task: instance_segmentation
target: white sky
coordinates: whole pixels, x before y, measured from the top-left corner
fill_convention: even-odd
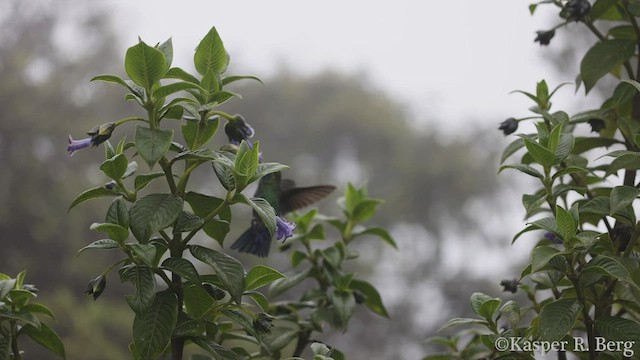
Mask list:
[[[301,72],[317,72],[328,68],[367,74],[371,82],[411,107],[417,121],[441,124],[449,131],[464,130],[473,121],[490,121],[495,124],[510,116],[525,116],[531,103],[521,95],[508,95],[513,89],[534,90],[536,82],[543,78],[550,79],[553,72],[543,58],[549,51],[557,51],[560,44],[555,40],[548,49],[534,43],[535,31],[548,27],[547,15],[557,11],[549,6],[534,17],[529,14],[527,0],[473,0],[439,1],[397,0],[393,2],[373,0],[349,0],[303,1],[299,0],[189,1],[145,0],[113,0],[118,29],[122,29],[122,49],[135,44],[138,34],[148,43],[157,43],[172,36],[176,56],[175,65],[187,67],[190,63],[194,48],[211,27],[216,26],[238,71],[266,78],[283,64]],[[576,78],[574,72],[561,79],[550,81],[551,85]],[[574,91],[566,90],[570,97]]]

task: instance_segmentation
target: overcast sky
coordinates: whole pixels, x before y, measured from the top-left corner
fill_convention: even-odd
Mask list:
[[[179,6],[174,1],[160,0],[114,0],[118,28],[122,29],[122,49],[135,43],[139,34],[147,43],[156,43],[172,36],[177,66],[188,66],[196,45],[212,26],[216,26],[237,69],[266,78],[283,64],[301,72],[316,72],[331,68],[343,71],[367,74],[371,82],[410,106],[417,120],[446,125],[451,130],[468,128],[469,123],[482,120],[496,123],[509,116],[524,116],[531,104],[522,96],[508,94],[514,89],[533,90],[537,81],[543,78],[550,79],[551,85],[575,79],[575,72],[557,79],[543,56],[552,51],[558,51],[559,41],[552,42],[551,47],[542,47],[533,42],[535,31],[549,26],[549,16],[558,11],[548,6],[534,16],[529,15],[528,1],[520,0],[395,1],[349,0],[302,1],[298,0],[202,1],[182,1]],[[572,96],[573,91],[565,90],[567,96]]]

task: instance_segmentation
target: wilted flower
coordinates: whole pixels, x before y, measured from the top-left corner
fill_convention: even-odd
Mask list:
[[[544,237],[552,242],[552,243],[557,244],[562,244],[562,242],[554,233],[550,232],[546,232],[544,235]]]
[[[508,118],[501,123],[498,129],[503,131],[503,132],[505,136],[513,133],[517,130],[518,126],[518,121],[514,118]]]
[[[104,290],[106,286],[106,276],[102,275],[101,275],[93,279],[88,283],[87,288],[84,293],[88,295],[93,295],[94,300],[95,300],[101,295]]]
[[[107,140],[111,137],[112,133],[116,126],[115,123],[109,123],[98,126],[92,129],[87,133],[91,137],[78,140],[74,140],[69,134],[67,152],[68,150],[70,157],[75,151],[91,146],[97,146]]]
[[[253,320],[253,326],[255,330],[259,333],[264,334],[270,334],[271,332],[271,328],[274,327],[271,316],[265,313],[261,313],[257,315],[256,319]]]
[[[244,140],[248,142],[250,138],[254,136],[254,131],[252,127],[247,123],[241,115],[235,115],[232,120],[228,120],[224,128],[230,143],[236,145],[240,145],[241,141]]]
[[[504,287],[503,291],[506,292],[508,291],[512,293],[516,293],[518,288],[518,283],[520,282],[516,279],[512,279],[514,280],[501,280],[500,285]]]
[[[276,238],[283,241],[292,236],[293,236],[293,232],[296,228],[296,224],[283,219],[277,215],[276,220]]]
[[[360,290],[356,289],[355,288],[353,295],[354,293],[354,297],[356,304],[361,304],[365,302],[366,301],[366,297]]]
[[[561,16],[567,19],[567,21],[581,21],[589,13],[591,9],[591,3],[587,0],[570,0],[563,8],[561,12]]]
[[[38,293],[39,291],[39,290],[35,285],[31,284],[24,284],[22,289],[30,292],[34,294]]]
[[[598,133],[603,129],[606,127],[605,122],[601,119],[591,119],[587,121],[591,127],[591,131],[594,132]]]
[[[552,30],[546,31],[537,31],[536,33],[537,35],[533,42],[539,42],[541,46],[549,44],[551,39],[553,38],[555,34],[555,30],[553,28]]]

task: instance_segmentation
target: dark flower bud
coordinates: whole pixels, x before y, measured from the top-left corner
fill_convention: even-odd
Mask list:
[[[94,301],[101,295],[104,290],[106,286],[106,276],[102,275],[101,275],[93,279],[88,283],[87,288],[84,293],[88,295],[93,295]]]
[[[221,300],[227,295],[224,291],[219,288],[206,283],[202,285],[204,288],[209,294],[211,296],[216,300]]]
[[[556,244],[562,244],[562,240],[555,235],[554,233],[550,232],[546,232],[544,235],[545,238],[549,240],[553,243]]]
[[[257,316],[253,321],[253,326],[256,331],[261,334],[270,334],[271,332],[271,328],[274,327],[271,316],[265,313],[261,313],[257,315]]]
[[[248,141],[254,135],[254,131],[252,127],[247,123],[241,115],[235,115],[232,120],[228,120],[224,128],[230,143],[236,145],[240,145],[241,141],[244,140]]]
[[[606,127],[605,123],[603,120],[599,119],[592,119],[588,120],[588,122],[591,127],[591,132],[594,132],[598,133],[603,129]]]
[[[573,21],[577,22],[583,20],[585,16],[589,13],[591,9],[591,3],[587,0],[570,0],[563,8],[561,11],[560,16],[564,18],[568,21]]]
[[[517,130],[518,126],[518,121],[514,118],[508,118],[501,123],[498,129],[503,131],[504,135],[509,135],[513,133]]]
[[[555,30],[551,29],[553,30],[545,31],[537,31],[536,33],[537,35],[533,42],[539,42],[541,46],[545,46],[548,45],[555,34]]]
[[[116,126],[115,123],[107,123],[94,128],[87,133],[87,134],[91,136],[91,145],[95,147],[102,143],[110,138]]]
[[[354,289],[354,296],[356,304],[361,304],[365,302],[366,300],[366,296],[360,291],[356,289],[355,291]]]
[[[517,291],[519,282],[516,278],[512,280],[501,280],[500,285],[504,287],[503,291],[506,292],[508,291],[515,294]]]

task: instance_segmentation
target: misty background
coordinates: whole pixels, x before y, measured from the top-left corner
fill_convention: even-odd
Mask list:
[[[52,308],[57,317],[55,328],[63,338],[69,359],[104,360],[127,358],[133,316],[122,296],[131,290],[111,274],[105,293],[95,302],[82,294],[88,281],[102,272],[116,258],[95,251],[76,258],[76,250],[101,236],[89,230],[90,223],[102,221],[109,199],[87,202],[67,214],[68,205],[81,190],[107,182],[98,169],[104,155],[101,148],[81,151],[69,158],[66,151],[68,133],[77,139],[96,125],[139,113],[138,109],[123,100],[124,93],[118,87],[88,81],[95,75],[109,73],[123,75],[124,51],[140,37],[151,45],[173,37],[174,65],[189,69],[195,47],[211,26],[216,26],[232,59],[229,74],[251,74],[262,78],[264,85],[249,81],[232,88],[244,97],[224,105],[225,112],[242,114],[254,128],[265,158],[292,166],[286,175],[302,185],[330,183],[343,190],[347,182],[368,185],[370,195],[387,201],[372,222],[387,227],[400,245],[397,251],[374,239],[359,242],[357,272],[377,287],[392,318],[385,319],[359,308],[346,334],[327,332],[317,338],[343,350],[349,359],[417,359],[435,349],[426,341],[448,318],[469,315],[468,297],[477,290],[508,299],[514,295],[502,292],[499,280],[517,277],[537,233],[510,245],[512,236],[524,226],[520,196],[529,182],[518,174],[497,174],[499,154],[508,141],[496,128],[505,117],[527,117],[528,99],[508,92],[517,89],[532,91],[543,77],[552,87],[576,79],[579,57],[594,39],[568,42],[569,34],[560,31],[547,49],[533,43],[535,31],[553,27],[554,8],[540,8],[540,14],[529,16],[528,2],[508,0],[439,2],[326,1],[310,3],[297,1],[191,2],[145,1],[5,0],[0,3],[0,235],[0,271],[13,276],[26,268],[28,281],[40,288],[39,300]],[[598,106],[597,93],[586,99],[567,86],[554,102],[556,111]],[[265,263],[284,272],[290,268],[287,254],[275,253],[269,260],[241,257],[244,262]],[[319,204],[324,213],[337,215],[337,194]],[[49,358],[25,340],[22,346],[37,359]],[[248,222],[240,220],[226,241],[236,237]],[[133,127],[122,126],[113,138],[130,133]]]

